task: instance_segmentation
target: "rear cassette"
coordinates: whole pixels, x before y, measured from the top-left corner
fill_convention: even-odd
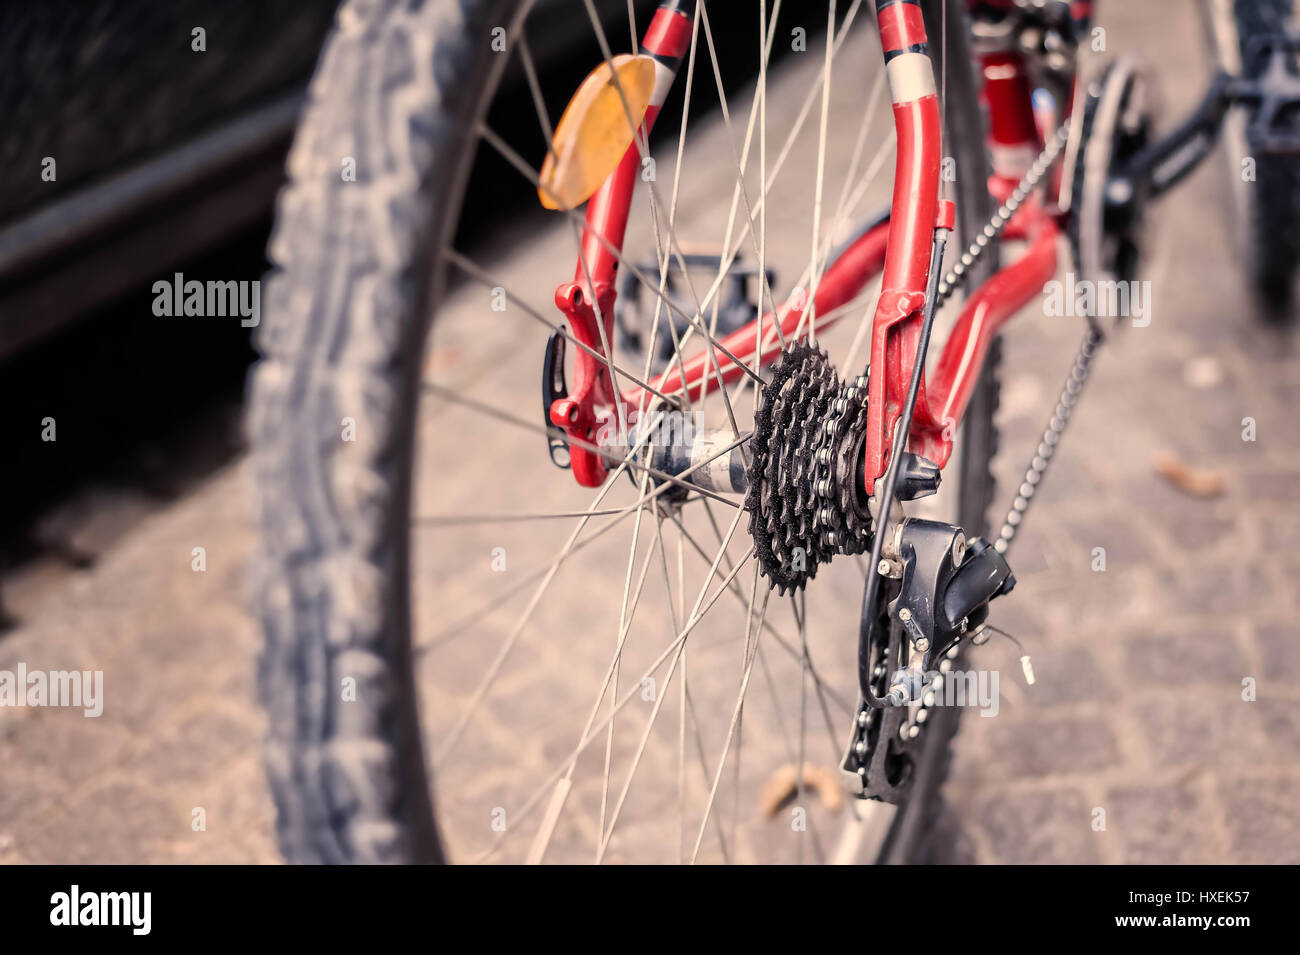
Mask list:
[[[866,417],[866,376],[861,376],[845,387],[823,351],[800,341],[783,351],[762,394],[751,443],[746,506],[750,513],[749,529],[761,571],[781,594],[800,589],[816,574],[817,568],[838,553],[860,553],[866,550],[871,526],[864,495],[855,487],[858,473],[855,456],[860,456]]]

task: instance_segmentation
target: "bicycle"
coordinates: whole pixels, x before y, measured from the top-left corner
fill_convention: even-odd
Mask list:
[[[719,65],[719,40],[742,22],[733,9],[666,0],[644,24],[627,4],[628,55],[590,0],[573,5],[598,40],[602,58],[556,123],[528,47],[529,28],[556,23],[526,0],[428,0],[424,4],[346,3],[323,56],[292,155],[276,231],[249,416],[265,541],[256,576],[266,636],[259,687],[269,714],[267,757],[282,850],[291,861],[597,860],[750,861],[769,849],[778,860],[907,861],[924,857],[960,709],[938,702],[977,646],[996,633],[989,608],[1016,583],[1007,556],[1113,322],[1087,313],[1078,355],[1004,522],[990,535],[1001,328],[1056,276],[1064,243],[1083,281],[1124,284],[1138,274],[1146,209],[1209,154],[1231,105],[1245,103],[1256,148],[1288,149],[1279,118],[1258,120],[1284,91],[1262,66],[1218,76],[1193,118],[1157,138],[1152,79],[1132,57],[1077,74],[1093,26],[1090,2],[859,0],[827,4],[820,58],[771,55],[797,31],[781,2],[757,4],[758,64],[747,115],[732,113]],[[470,168],[491,161],[514,171],[553,217],[537,239],[489,265],[456,245]],[[536,122],[530,157],[488,122],[505,70],[522,73]],[[1250,62],[1292,48],[1239,7],[1226,13]],[[830,753],[851,798],[837,849],[822,843],[841,790],[810,747]],[[855,67],[877,65],[854,129],[831,127],[832,103],[867,88]],[[1295,261],[1274,256],[1259,276],[1263,297],[1277,307]],[[716,87],[722,113],[688,145],[700,85]],[[674,90],[685,100],[676,136],[652,148],[651,131]],[[767,769],[785,763],[765,808],[791,811],[790,827],[753,818]],[[554,313],[530,302],[566,254],[574,278],[558,284]],[[896,155],[888,208],[863,212],[892,145]],[[541,357],[543,415],[518,384]],[[806,263],[781,300],[772,264]],[[705,219],[722,240],[707,253],[687,246]],[[852,608],[838,626],[809,627],[812,612]],[[548,552],[541,527],[577,522]],[[505,600],[528,597],[507,627],[495,612]],[[658,640],[634,638],[656,603]],[[543,600],[563,574],[574,581],[561,603]],[[687,559],[704,568],[703,583],[687,588]],[[877,131],[887,88],[893,134]],[[595,696],[576,704],[572,685],[586,680]],[[803,161],[812,183],[780,176]],[[474,512],[494,492],[511,507]],[[935,330],[945,339],[936,360],[926,362]],[[523,509],[516,502],[545,497],[551,509]],[[791,124],[769,142],[770,116]],[[789,623],[768,616],[789,599]],[[537,562],[519,575],[520,551]]]

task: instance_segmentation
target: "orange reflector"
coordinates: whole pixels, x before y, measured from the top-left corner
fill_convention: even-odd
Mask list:
[[[612,62],[603,63],[588,75],[569,102],[555,130],[551,149],[543,163],[539,178],[539,200],[548,209],[571,209],[586,201],[612,173],[632,143],[636,130],[649,104],[655,81],[655,63],[652,56],[625,54],[614,57]]]

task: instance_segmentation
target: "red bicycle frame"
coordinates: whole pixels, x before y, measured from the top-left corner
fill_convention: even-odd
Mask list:
[[[934,230],[951,204],[938,201],[942,149],[938,100],[919,0],[876,0],[877,14],[898,143],[890,218],[860,235],[829,264],[810,303],[789,302],[721,339],[724,349],[745,365],[774,361],[790,337],[806,332],[805,310],[811,308],[823,330],[836,322],[835,311],[859,295],[870,280],[884,271],[872,328],[865,471],[868,494],[887,468],[893,434],[913,371],[926,293]],[[1032,198],[1021,206],[1003,232],[1004,238],[1026,242],[1024,254],[983,283],[969,297],[929,376],[922,377],[909,434],[909,448],[943,467],[950,458],[955,430],[965,411],[992,340],[1006,321],[1036,297],[1056,273],[1058,226],[1043,201]],[[641,155],[635,141],[617,168],[589,202],[575,281],[559,286],[555,298],[576,338],[603,356],[611,339],[616,273]],[[1025,61],[1018,51],[982,54],[983,95],[990,119],[988,139],[992,162],[989,192],[1000,202],[1010,194],[1042,148]],[[575,356],[575,390],[551,404],[550,421],[580,443],[593,442],[600,414],[641,408],[650,395],[640,387],[620,394],[611,380],[608,362],[583,351]],[[657,60],[657,84],[639,136],[645,142],[691,39],[692,19],[678,0],[660,4],[640,48]],[[746,373],[723,349],[704,350],[653,379],[654,389],[668,396],[687,394],[693,402]],[[594,450],[573,444],[570,459],[578,483],[597,487],[607,476],[603,457]]]

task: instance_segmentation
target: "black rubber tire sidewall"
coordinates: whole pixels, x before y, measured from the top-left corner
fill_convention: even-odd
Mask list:
[[[1248,275],[1261,318],[1274,323],[1294,322],[1296,266],[1300,263],[1300,231],[1295,228],[1300,216],[1300,162],[1293,157],[1277,155],[1255,156],[1255,180],[1251,188],[1245,191],[1246,219],[1243,231],[1247,247],[1244,251]],[[1252,44],[1290,22],[1294,0],[1234,0],[1234,12],[1244,71],[1249,77],[1259,71],[1245,60]],[[1230,174],[1241,175],[1234,158],[1230,156]]]
[[[474,129],[505,58],[491,53],[492,28],[512,24],[520,0],[351,0],[343,5],[318,66],[288,165],[290,182],[279,199],[263,323],[255,339],[262,358],[251,374],[248,421],[263,540],[253,580],[265,637],[257,676],[268,719],[265,764],[277,807],[277,842],[290,862],[443,862],[420,735],[410,642],[409,521],[415,418],[423,347],[445,274],[431,251],[442,247],[458,217]],[[355,160],[356,181],[346,181],[339,171],[345,157]],[[340,439],[344,417],[354,421],[356,441]],[[343,700],[344,680],[354,681],[355,702]]]

